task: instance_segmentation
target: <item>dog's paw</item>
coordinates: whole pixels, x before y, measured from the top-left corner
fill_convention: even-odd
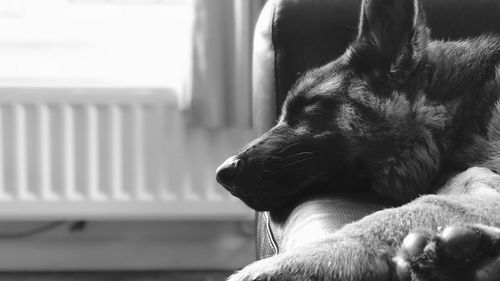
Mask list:
[[[450,226],[440,233],[423,232],[415,232],[410,234],[405,238],[399,251],[394,260],[396,264],[396,273],[399,281],[496,281],[500,280],[500,229],[481,225],[474,226]]]

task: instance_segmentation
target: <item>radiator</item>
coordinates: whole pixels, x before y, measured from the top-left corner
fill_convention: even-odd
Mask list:
[[[0,89],[0,219],[68,219],[75,218],[98,219],[231,219],[252,218],[252,212],[239,201],[220,188],[214,179],[216,165],[255,135],[251,130],[192,128],[182,111],[178,110],[176,96],[166,90],[100,89],[13,89]]]

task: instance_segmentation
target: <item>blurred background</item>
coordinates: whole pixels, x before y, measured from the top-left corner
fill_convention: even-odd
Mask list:
[[[216,183],[214,173],[218,164],[255,136],[251,122],[251,58],[253,29],[264,0],[0,0],[0,280],[222,280],[232,271],[254,260],[254,235],[253,212],[227,193]]]

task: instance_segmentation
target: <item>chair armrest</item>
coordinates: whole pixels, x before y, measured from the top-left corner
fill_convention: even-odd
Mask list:
[[[257,237],[257,255],[259,259],[265,258],[328,237],[346,224],[360,219],[365,216],[382,209],[390,207],[390,204],[371,194],[360,193],[324,194],[305,198],[288,209],[277,212],[262,212],[258,214],[259,223]]]

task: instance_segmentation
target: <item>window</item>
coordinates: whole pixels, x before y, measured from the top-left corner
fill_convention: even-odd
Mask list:
[[[0,87],[100,87],[177,88],[181,85],[188,66],[189,39],[192,10],[189,6],[189,0],[0,0]]]

